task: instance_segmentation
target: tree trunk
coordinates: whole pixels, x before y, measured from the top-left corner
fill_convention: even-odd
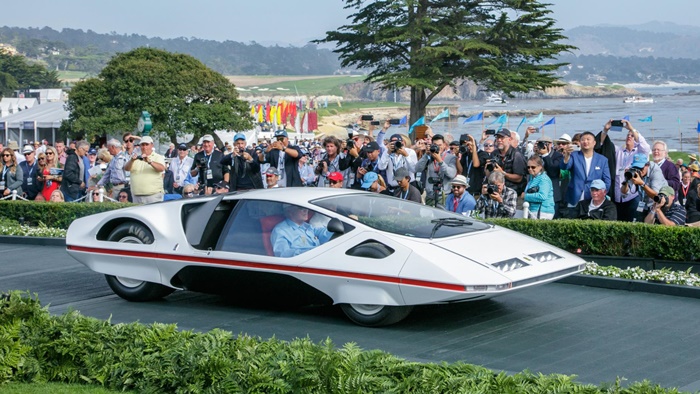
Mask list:
[[[425,110],[429,101],[426,100],[425,90],[414,87],[411,87],[411,93],[410,112],[409,121],[408,123],[409,127],[415,123],[420,118],[425,115]],[[410,139],[415,142],[415,135],[409,135]]]

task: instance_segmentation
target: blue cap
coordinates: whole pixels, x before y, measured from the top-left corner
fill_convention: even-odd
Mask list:
[[[606,190],[605,182],[600,179],[596,179],[592,181],[590,187],[592,189],[602,190]]]
[[[242,133],[236,133],[233,139],[234,142],[243,139],[241,140],[246,140],[246,136]]]
[[[90,150],[89,148],[88,154],[91,155],[95,155],[97,154],[97,150],[95,148],[91,148]]]
[[[631,167],[639,168],[640,169],[644,167],[647,164],[648,160],[648,154],[638,153],[634,155],[633,160]]]
[[[288,135],[286,131],[284,130],[278,130],[274,133],[274,137],[288,137]]]
[[[378,180],[378,174],[374,172],[368,172],[362,178],[363,182],[361,186],[362,189],[369,189],[374,182]]]

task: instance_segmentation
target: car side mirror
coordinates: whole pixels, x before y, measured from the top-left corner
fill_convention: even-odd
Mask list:
[[[339,219],[335,218],[331,218],[327,226],[327,230],[332,233],[336,235],[341,235],[345,233],[345,229],[343,224]]]

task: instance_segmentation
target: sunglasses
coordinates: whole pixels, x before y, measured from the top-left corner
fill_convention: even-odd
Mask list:
[[[28,156],[34,153],[35,152],[28,152],[30,153],[25,153],[22,155],[27,156]]]
[[[280,137],[276,138],[276,141],[283,142],[285,138],[283,137]]]
[[[329,183],[333,185],[340,183],[340,181],[330,180]]]
[[[3,154],[4,157],[12,157],[12,155],[10,154]]]
[[[535,169],[538,167],[536,166],[527,166],[528,169]]]
[[[99,196],[99,193],[92,193],[93,196]]]
[[[46,155],[54,155],[54,153],[52,152],[47,152]]]
[[[277,175],[271,174],[266,174],[266,177],[270,178],[275,176]]]
[[[45,158],[40,158],[37,160],[41,160],[39,161],[44,160],[45,160]]]
[[[453,189],[460,189],[464,187],[465,186],[458,185],[454,185],[450,187]]]
[[[118,199],[128,199],[128,196],[120,195],[122,196],[118,196]]]
[[[124,139],[123,142],[128,143],[132,143],[136,140],[133,138],[127,138],[129,139]]]
[[[492,144],[484,144],[483,147],[485,148],[489,148],[495,146]]]

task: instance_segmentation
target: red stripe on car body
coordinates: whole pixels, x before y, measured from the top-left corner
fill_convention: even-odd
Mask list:
[[[414,279],[408,279],[388,276],[342,271],[264,263],[259,263],[229,260],[208,257],[179,255],[147,252],[130,251],[68,245],[67,249],[73,251],[133,257],[172,260],[190,262],[205,263],[238,267],[252,268],[329,276],[366,280],[423,287],[445,290],[464,292],[466,286],[454,284],[429,281]]]

